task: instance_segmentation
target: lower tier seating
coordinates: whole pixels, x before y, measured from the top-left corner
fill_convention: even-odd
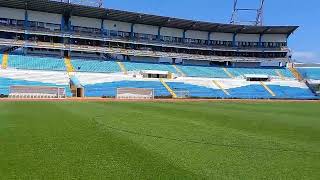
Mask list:
[[[50,83],[46,83],[34,81],[19,80],[15,79],[3,78],[0,77],[0,94],[5,95],[9,95],[10,86],[40,86],[57,87],[61,87],[66,89],[66,94],[67,96],[71,96],[71,92],[68,87],[69,86],[63,85],[59,85]]]
[[[9,95],[9,92],[10,86],[48,86],[61,87],[66,89],[66,95],[71,97],[71,93],[69,87],[69,80],[68,76],[64,73],[60,72],[40,71],[18,70],[0,70],[0,94],[5,95]]]
[[[155,96],[164,97],[168,97],[171,95],[170,94],[164,86],[158,81],[117,81],[115,82],[111,82],[95,84],[90,85],[90,84],[84,86],[85,90],[85,96],[90,97],[100,97],[104,96],[109,97],[115,97],[117,93],[117,88],[139,88],[154,89],[154,92]]]
[[[300,73],[304,78],[309,79],[320,80],[320,67],[316,67],[318,68],[297,68]]]
[[[224,91],[214,85],[211,81],[191,80],[189,79],[184,82],[181,80],[169,80],[165,83],[177,94],[180,94],[177,92],[186,92],[190,97],[197,98],[226,98],[249,99],[316,99],[317,97],[309,90],[307,86],[302,83],[295,81],[287,81],[267,82],[265,83],[275,95],[274,96],[262,85],[258,82],[249,82],[241,80],[227,80],[221,81],[226,90]],[[102,96],[115,97],[117,88],[149,88],[155,90],[155,96],[170,96],[170,94],[166,88],[158,81],[154,80],[142,81],[132,79],[123,81],[121,80],[110,81],[110,77],[107,82],[101,83],[93,83],[85,85],[85,95],[89,97],[100,97]]]

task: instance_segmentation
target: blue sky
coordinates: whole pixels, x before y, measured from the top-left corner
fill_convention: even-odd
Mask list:
[[[266,0],[264,19],[264,25],[297,25],[301,27],[290,37],[289,45],[293,52],[295,58],[300,61],[309,62],[320,62],[320,45],[318,44],[320,41],[320,0]],[[228,23],[230,20],[233,4],[233,0],[133,0],[105,0],[104,6],[108,8],[112,8],[159,15],[197,20],[201,20],[213,22]],[[258,4],[258,0],[238,0],[241,7],[256,7]]]

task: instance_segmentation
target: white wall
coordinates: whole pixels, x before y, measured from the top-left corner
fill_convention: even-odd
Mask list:
[[[208,32],[203,31],[199,31],[189,30],[187,31],[186,32],[186,38],[198,39],[207,40],[208,38]]]
[[[158,27],[156,26],[145,25],[139,24],[135,24],[134,27],[134,32],[137,33],[150,34],[154,35],[158,35]]]
[[[117,21],[105,20],[104,23],[104,29],[116,31],[131,32],[131,24],[129,23]]]
[[[61,24],[62,15],[58,14],[49,13],[43,12],[32,11],[28,11],[28,20],[31,21],[35,21],[47,23],[60,24]]]
[[[285,34],[264,34],[262,37],[262,42],[286,42],[287,40],[287,35]]]
[[[21,9],[14,9],[10,8],[0,7],[0,17],[2,18],[15,19],[20,20],[24,20],[25,18],[25,10]]]
[[[236,37],[236,41],[239,42],[259,42],[260,35],[258,34],[237,34]]]
[[[71,25],[74,26],[86,27],[91,28],[95,28],[100,29],[101,27],[101,20],[99,19],[89,18],[83,17],[73,16],[69,19],[71,20]]]
[[[221,33],[213,32],[215,33],[211,33],[210,36],[210,40],[223,41],[233,41],[233,34],[231,33]]]
[[[162,27],[161,30],[161,35],[164,36],[169,36],[174,37],[183,38],[183,31],[185,30],[173,28]]]

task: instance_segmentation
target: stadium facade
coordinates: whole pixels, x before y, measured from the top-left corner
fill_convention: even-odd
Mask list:
[[[0,32],[1,62],[2,66],[0,77],[5,77],[2,95],[10,95],[14,97],[27,94],[22,86],[31,85],[52,87],[61,86],[66,88],[65,96],[96,96],[116,97],[119,89],[130,96],[136,94],[144,98],[143,92],[158,97],[234,98],[285,98],[312,99],[317,98],[315,89],[310,90],[309,84],[299,72],[291,63],[291,57],[287,42],[289,37],[298,27],[294,26],[257,26],[224,24],[189,20],[86,6],[55,1],[35,0],[0,0]],[[64,93],[58,88],[55,92]],[[28,94],[35,94],[36,90]]]

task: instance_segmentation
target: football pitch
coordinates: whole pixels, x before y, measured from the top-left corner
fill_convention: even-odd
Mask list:
[[[178,102],[174,103],[156,102],[0,102],[0,179],[320,179],[320,103],[298,102]]]

